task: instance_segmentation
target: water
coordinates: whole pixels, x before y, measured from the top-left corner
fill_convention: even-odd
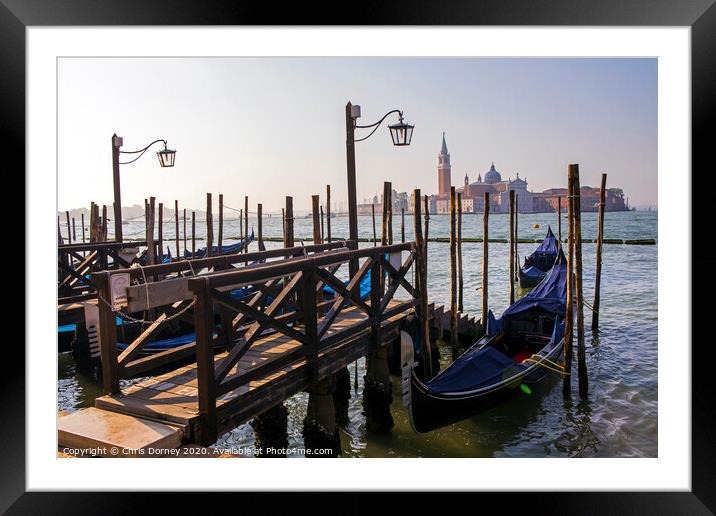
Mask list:
[[[591,312],[585,308],[586,343],[590,390],[589,401],[582,402],[578,397],[575,377],[572,398],[564,399],[560,378],[549,376],[531,391],[478,416],[427,434],[413,434],[399,394],[400,377],[393,377],[394,398],[391,409],[396,424],[389,436],[375,436],[366,434],[361,401],[364,360],[358,360],[359,391],[352,393],[349,408],[350,423],[341,433],[343,456],[353,457],[657,457],[657,374],[657,245],[637,246],[604,244],[599,338],[593,338],[590,331]],[[92,405],[100,390],[97,382],[76,373],[71,356],[61,355],[59,359],[58,405],[60,410],[71,410]],[[658,238],[656,211],[607,213],[605,219],[605,238],[629,239]],[[506,244],[494,243],[489,245],[489,306],[498,315],[508,306],[508,248]],[[481,293],[475,290],[481,283],[482,244],[463,244],[464,312],[480,316]],[[429,246],[429,297],[437,304],[449,302],[449,245],[432,242]],[[556,231],[556,214],[519,214],[519,237],[536,239],[544,236],[548,223]],[[302,421],[306,411],[307,394],[301,393],[288,400],[290,445],[302,447]],[[594,284],[595,244],[585,244],[583,248],[584,297],[591,305]],[[220,437],[218,444],[251,448],[254,442],[253,430],[247,423]],[[463,215],[463,237],[482,237],[482,215]],[[490,216],[490,238],[507,238],[508,216],[503,213]],[[448,236],[449,218],[444,215],[430,215],[430,237]],[[585,239],[596,239],[596,213],[583,213],[582,234]],[[264,217],[264,236],[281,236],[281,216]],[[310,219],[296,218],[294,235],[308,238],[312,233]],[[332,235],[347,236],[347,217],[331,219]],[[359,217],[360,237],[372,237],[371,217]],[[225,235],[238,236],[238,220],[226,220]],[[140,221],[125,225],[125,234],[143,231],[144,223]],[[517,249],[521,258],[530,253],[537,244],[520,244]],[[450,349],[440,342],[443,366],[449,363]],[[400,241],[400,214],[394,217],[394,239]],[[412,238],[412,215],[406,215],[406,239]],[[165,224],[165,238],[173,238],[173,222]],[[279,243],[266,242],[267,248],[277,247]],[[354,368],[352,364],[349,368],[353,386]],[[250,226],[256,228],[256,220],[250,218]],[[563,217],[563,234],[567,233]]]

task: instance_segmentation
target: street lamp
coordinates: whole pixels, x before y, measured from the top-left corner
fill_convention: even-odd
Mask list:
[[[356,192],[355,147],[355,142],[364,141],[371,137],[389,115],[397,113],[399,117],[399,122],[389,126],[389,130],[393,145],[398,146],[405,146],[410,145],[414,126],[405,123],[403,117],[403,111],[396,109],[389,111],[378,121],[369,125],[357,125],[356,121],[361,115],[360,106],[348,102],[346,106],[346,135],[348,192],[349,210],[349,239],[357,243],[358,235]],[[358,271],[358,259],[351,259],[349,263],[349,273],[352,278]],[[355,129],[368,129],[373,128],[371,132],[364,137],[355,140]]]
[[[153,145],[160,142],[164,143],[164,149],[156,153],[160,164],[162,168],[174,166],[176,150],[167,149],[167,141],[163,139],[159,139],[152,142],[143,148],[136,151],[123,151],[119,149],[123,144],[123,138],[113,134],[112,139],[113,174],[114,194],[115,240],[122,242],[121,193],[119,169],[119,165],[130,164],[137,160]],[[136,158],[123,162],[119,161],[120,154],[137,154]]]

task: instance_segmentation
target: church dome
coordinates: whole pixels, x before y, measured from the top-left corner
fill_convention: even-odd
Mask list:
[[[501,182],[502,181],[500,173],[496,170],[493,162],[490,169],[484,177],[484,182],[492,184]]]

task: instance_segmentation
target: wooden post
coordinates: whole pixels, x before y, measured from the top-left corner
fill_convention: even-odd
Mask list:
[[[284,244],[285,247],[286,237],[286,221],[285,208],[282,208],[282,233]]]
[[[208,445],[216,441],[217,437],[216,406],[216,387],[213,342],[214,315],[209,292],[208,277],[190,279],[190,287],[194,293],[195,302],[194,325],[196,333],[196,354],[198,398],[198,406],[201,425],[198,438],[199,444]]]
[[[192,259],[196,257],[196,222],[195,211],[192,211],[192,231],[191,235],[192,247],[192,251],[191,253]]]
[[[515,275],[513,276],[513,280],[517,286],[517,272],[519,269],[518,241],[518,231],[519,209],[519,195],[515,193],[515,210],[514,233],[514,255],[515,263],[514,267]]]
[[[320,230],[321,241],[323,244],[325,237],[325,223],[323,206],[321,204],[320,209],[320,224],[321,232]]]
[[[239,223],[240,239],[242,242],[244,238],[243,233],[243,208],[239,210]]]
[[[219,194],[219,218],[218,241],[218,248],[217,255],[222,255],[223,235],[223,194]]]
[[[563,391],[566,396],[571,392],[571,371],[573,351],[573,312],[574,284],[573,280],[574,258],[574,238],[573,209],[574,205],[573,200],[573,169],[570,164],[568,174],[567,204],[568,226],[568,232],[567,241],[568,245],[567,262],[567,275],[568,279],[567,283],[566,300],[565,328],[564,343],[564,360],[563,369],[565,373],[563,385]]]
[[[179,217],[178,204],[178,200],[175,200],[175,235],[176,257],[177,261],[180,259],[179,226]]]
[[[387,245],[389,241],[389,228],[388,230],[389,223],[388,219],[389,215],[389,206],[392,186],[390,182],[384,182],[382,210],[381,246]]]
[[[158,243],[159,253],[157,259],[157,263],[163,263],[163,205],[160,201],[158,211]]]
[[[184,251],[186,255],[187,245],[187,217],[186,208],[184,208],[183,211],[183,235]]]
[[[314,244],[320,244],[320,231],[319,208],[319,195],[312,195],[312,222],[313,240]]]
[[[405,243],[405,209],[401,207],[401,243]]]
[[[375,215],[375,203],[371,204],[372,212],[372,217],[373,237],[373,242],[374,246],[377,246],[376,228]]]
[[[107,241],[107,206],[103,204],[102,219],[102,241],[105,242]]]
[[[462,242],[462,196],[459,192],[457,195],[457,240],[456,244],[457,248],[457,262],[458,284],[458,310],[461,314],[463,311],[463,279],[462,256],[461,246]]]
[[[258,239],[258,243],[259,251],[263,251],[264,249],[263,237],[262,228],[262,204],[258,202],[257,207],[257,221]]]
[[[421,200],[420,189],[414,189],[413,195],[414,203],[414,230],[416,246],[416,286],[419,292],[420,300],[417,312],[420,326],[420,338],[423,345],[423,370],[424,380],[427,381],[432,378],[432,364],[431,349],[429,337],[428,306],[427,272],[424,251],[424,246],[422,232],[421,209],[420,202]]]
[[[484,192],[483,221],[483,252],[482,275],[482,314],[481,312],[483,330],[486,331],[488,307],[488,261],[489,239],[489,221],[490,199],[489,192]]]
[[[327,221],[326,219],[327,225],[327,242],[332,242],[331,225],[331,192],[330,185],[327,185],[326,190],[326,215]]]
[[[515,300],[515,284],[514,280],[515,274],[514,265],[515,261],[514,256],[514,250],[515,246],[514,239],[514,218],[515,198],[515,194],[514,190],[510,190],[509,193],[509,265],[509,304],[512,305]]]
[[[393,236],[393,214],[392,191],[392,183],[391,187],[388,193],[388,209],[387,213],[388,217],[387,219],[388,225],[388,244],[391,245],[394,243]]]
[[[82,239],[82,243],[85,243],[86,241],[85,230],[85,223],[84,214],[82,211],[81,215],[81,219]]]
[[[355,120],[353,117],[351,102],[347,102],[345,109],[346,135],[347,180],[348,200],[349,238],[357,244],[358,234],[357,204],[356,187],[355,141],[354,138]],[[349,261],[349,277],[354,277],[359,268],[358,258],[354,258]]]
[[[291,196],[286,196],[285,203],[285,236],[284,247],[288,248],[294,246],[294,227],[293,204],[293,200]]]
[[[425,266],[427,271],[428,257],[428,249],[429,227],[429,223],[430,219],[429,212],[429,202],[428,197],[426,194],[424,197],[424,210],[425,208],[424,221],[425,225],[423,249]]]
[[[583,307],[583,280],[581,230],[581,211],[579,165],[569,165],[574,168],[574,180],[573,184],[574,206],[573,212],[574,218],[574,244],[576,296],[575,300],[575,304],[577,319],[577,351],[579,386],[579,391],[581,399],[586,399],[588,395],[588,383],[585,350],[584,318]]]
[[[456,191],[454,186],[450,186],[450,232],[449,236],[450,242],[450,322],[451,344],[452,357],[454,361],[458,356],[457,302],[457,278],[456,249],[457,245],[456,238],[456,216],[457,212],[456,199]]]
[[[592,319],[592,331],[596,333],[598,330],[599,319],[600,299],[601,272],[602,268],[602,258],[603,236],[604,215],[606,198],[606,184],[607,174],[602,174],[600,192],[600,201],[598,209],[598,233],[596,254],[595,286]]]
[[[562,242],[561,229],[561,197],[557,197],[557,204],[558,226],[558,239],[561,247]]]
[[[213,225],[212,202],[212,194],[207,192],[206,197],[207,204],[206,207],[206,225],[207,229],[206,246],[206,256],[209,257],[213,255]]]
[[[113,134],[111,139],[113,168],[113,181],[114,201],[113,205],[114,209],[115,229],[115,240],[120,242],[123,241],[122,227],[121,202],[121,193],[119,160],[120,154],[121,138],[118,138],[116,134]]]
[[[76,236],[76,232],[75,219],[76,218],[72,217],[72,239],[75,244],[77,240]]]
[[[112,298],[109,272],[105,271],[94,275],[93,279],[97,285],[99,325],[98,331],[102,369],[102,386],[104,395],[120,393],[117,357],[117,333],[115,315],[111,308]]]
[[[151,265],[156,263],[154,232],[155,197],[150,197],[147,215],[147,231],[146,235],[147,247],[147,264]]]
[[[249,200],[248,196],[245,196],[244,217],[244,231],[245,239],[244,252],[248,254],[249,248],[248,241],[249,237],[248,230],[249,208]]]

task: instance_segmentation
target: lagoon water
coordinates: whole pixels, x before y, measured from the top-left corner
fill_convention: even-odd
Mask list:
[[[350,394],[349,425],[340,432],[344,457],[657,457],[658,379],[657,348],[657,268],[658,245],[634,245],[604,244],[599,337],[590,334],[591,312],[585,308],[586,344],[590,391],[588,401],[579,400],[576,377],[571,398],[563,397],[560,378],[549,376],[531,391],[482,414],[428,434],[413,434],[399,394],[400,378],[394,376],[392,412],[396,424],[389,436],[368,435],[362,410],[363,359],[358,361],[359,390]],[[58,410],[71,410],[92,406],[101,389],[97,380],[77,373],[71,354],[60,354],[58,364]],[[605,213],[605,239],[658,239],[657,211]],[[508,244],[492,243],[489,247],[489,306],[497,316],[508,306]],[[465,243],[462,248],[464,276],[464,312],[480,317],[481,293],[475,289],[481,285],[482,243]],[[449,303],[449,246],[444,243],[429,243],[429,298],[437,304]],[[543,238],[549,224],[557,234],[556,214],[519,214],[519,238]],[[302,422],[306,412],[307,394],[301,393],[288,400],[290,445],[302,447]],[[254,443],[253,429],[247,423],[220,437],[217,445],[250,449]],[[592,304],[594,284],[595,244],[583,244],[584,299]],[[463,215],[463,238],[482,237],[482,214]],[[490,214],[490,238],[507,238],[508,215]],[[445,215],[431,215],[429,237],[448,237],[449,218]],[[582,238],[596,239],[596,213],[582,213]],[[264,236],[281,236],[281,215],[264,216]],[[345,216],[331,219],[333,237],[348,237],[348,222]],[[310,218],[295,218],[296,239],[312,235]],[[142,237],[144,221],[134,221],[124,226],[125,237]],[[372,237],[371,217],[359,217],[360,237]],[[164,236],[174,255],[174,222],[164,224]],[[225,235],[239,237],[239,220],[225,220]],[[518,253],[521,258],[531,253],[537,244],[519,244]],[[406,239],[412,239],[412,215],[405,215]],[[400,241],[400,213],[394,217],[394,240]],[[450,351],[440,342],[443,367],[450,362]],[[197,236],[203,236],[205,224],[197,222]],[[352,386],[355,372],[353,364],[349,368]],[[256,228],[256,217],[248,219],[250,227]],[[566,236],[566,216],[562,217],[563,232]],[[267,241],[267,249],[282,245]]]

